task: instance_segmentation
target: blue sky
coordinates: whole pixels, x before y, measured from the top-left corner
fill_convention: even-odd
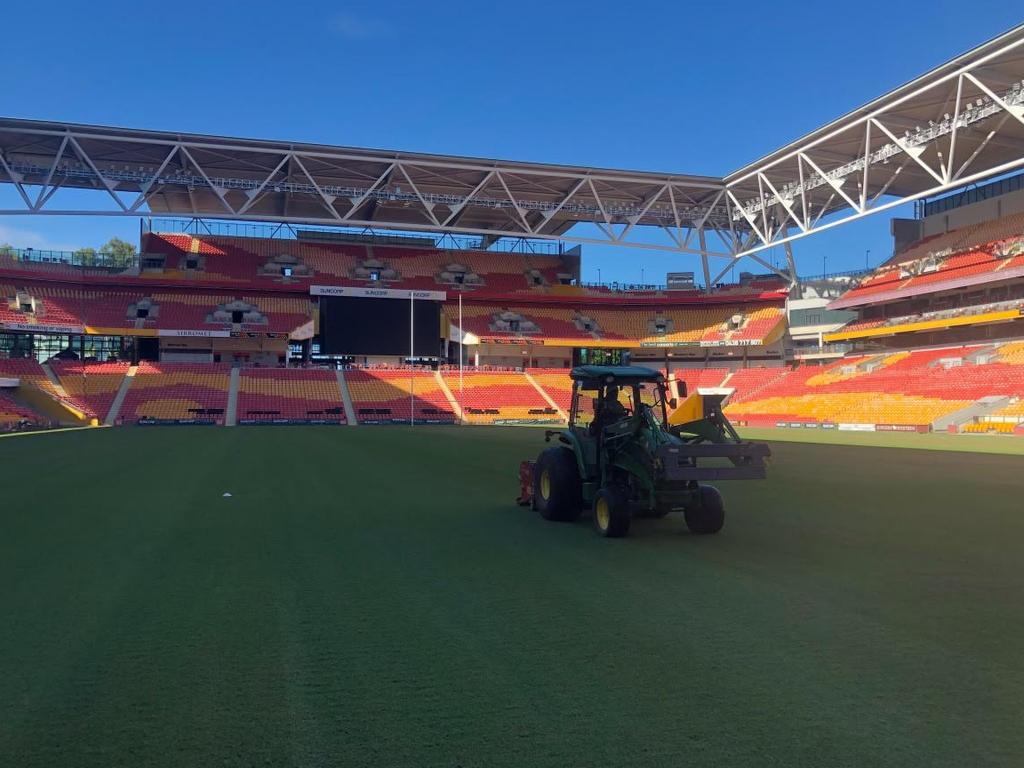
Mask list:
[[[1019,7],[1006,1],[814,4],[784,0],[772,3],[616,2],[341,2],[117,2],[12,3],[3,10],[4,62],[0,70],[0,115],[586,165],[721,175],[745,164],[1020,22]],[[874,264],[892,251],[885,214],[803,240],[794,247],[802,275],[833,270],[863,267],[867,249]],[[138,222],[106,218],[0,218],[0,242],[40,248],[98,245],[113,235],[137,239]],[[668,254],[585,247],[585,277],[634,281],[662,277],[665,271],[697,269],[695,261]]]

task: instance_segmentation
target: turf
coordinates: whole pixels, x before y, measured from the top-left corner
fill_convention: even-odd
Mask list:
[[[743,428],[738,430],[745,438],[753,440],[793,442],[853,446],[900,448],[978,453],[990,453],[1014,455],[1024,455],[1024,438],[1014,435],[925,433],[881,432],[862,432],[793,428]]]
[[[770,481],[722,484],[730,509],[726,529],[717,537],[688,536],[681,518],[636,522],[632,538],[614,542],[594,537],[586,524],[552,524],[513,504],[517,460],[543,445],[537,429],[399,428],[190,428],[95,430],[0,441],[3,500],[0,519],[0,764],[7,765],[729,766],[1018,765],[1024,748],[1020,719],[1024,698],[1021,458],[1008,456],[777,442]]]

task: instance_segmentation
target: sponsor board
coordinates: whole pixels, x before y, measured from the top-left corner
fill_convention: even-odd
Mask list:
[[[230,331],[224,330],[190,329],[159,329],[157,335],[161,337],[186,337],[209,338],[227,338],[232,335]]]
[[[875,432],[875,424],[863,424],[839,423],[836,428],[841,431]]]
[[[238,420],[238,424],[247,426],[250,425],[331,425],[336,426],[341,425],[345,425],[345,422],[334,419],[263,419],[244,418]]]
[[[524,345],[543,346],[545,343],[545,339],[525,336],[500,337],[486,336],[479,336],[480,341],[484,343],[500,345]]]
[[[666,276],[666,287],[670,290],[692,290],[695,286],[695,272],[669,272]]]
[[[819,426],[823,429],[836,429],[837,425],[834,423],[823,423]]]
[[[319,286],[315,285],[310,287],[310,294],[316,296],[353,297],[372,298],[405,299],[443,301],[447,298],[446,292],[442,291],[395,289],[349,286]]]
[[[875,424],[875,431],[898,432],[908,432],[925,433],[930,431],[930,425],[918,425],[896,424]]]
[[[747,339],[742,340],[730,340],[708,341],[700,341],[699,346],[703,348],[715,347],[750,346],[757,346],[761,345],[761,340]]]
[[[211,419],[168,419],[140,418],[135,423],[140,426],[167,426],[188,425],[211,426],[219,425],[221,422]]]
[[[288,337],[288,333],[274,332],[244,331],[232,331],[229,335],[233,338],[262,339],[284,339]]]
[[[502,426],[537,425],[552,425],[563,424],[562,420],[557,418],[550,419],[536,418],[538,419],[520,418],[516,419],[497,419],[490,424]]]
[[[426,419],[418,418],[411,422],[409,419],[387,418],[358,418],[358,423],[364,425],[408,425],[412,423],[415,425],[434,425],[455,424],[454,417],[447,419]]]
[[[689,341],[691,342],[657,341],[641,341],[639,345],[640,347],[663,348],[686,347],[697,347],[701,345],[696,342]]]

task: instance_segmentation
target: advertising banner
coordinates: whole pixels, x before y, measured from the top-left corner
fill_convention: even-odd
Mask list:
[[[442,291],[395,289],[351,286],[315,286],[310,286],[310,295],[319,296],[400,299],[410,300],[410,293],[414,300],[423,300],[444,301],[447,297],[446,292]]]
[[[735,339],[733,340],[705,341],[699,342],[699,346],[703,348],[720,347],[745,346],[759,346],[763,341],[759,339]]]
[[[226,330],[216,330],[194,329],[187,330],[159,329],[158,336],[163,337],[184,337],[207,338],[227,338],[231,336],[231,332]]]
[[[336,426],[347,424],[337,419],[316,418],[306,419],[299,419],[277,418],[272,419],[252,418],[242,418],[238,420],[238,425],[332,425]]]

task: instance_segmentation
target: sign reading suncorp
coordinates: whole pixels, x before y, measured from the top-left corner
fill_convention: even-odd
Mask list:
[[[377,288],[365,286],[315,286],[310,286],[310,294],[317,296],[351,297],[370,298],[405,299],[443,301],[447,298],[446,292],[441,291],[397,289]]]

